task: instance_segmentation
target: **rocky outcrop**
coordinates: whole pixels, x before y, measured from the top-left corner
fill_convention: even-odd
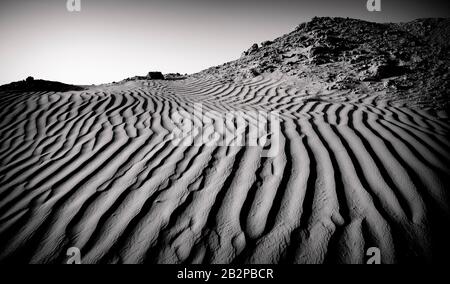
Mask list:
[[[0,91],[20,91],[24,92],[45,91],[61,92],[72,91],[81,91],[87,89],[80,86],[70,85],[58,82],[49,81],[41,80],[37,80],[30,76],[25,79],[26,80],[11,83],[6,85],[0,86]]]
[[[305,87],[308,80],[323,89],[365,91],[383,92],[400,99],[407,98],[436,106],[448,108],[448,96],[450,60],[449,46],[450,24],[449,19],[424,19],[402,24],[383,24],[345,18],[326,18],[314,18],[309,22],[301,24],[292,32],[274,40],[252,45],[238,60],[205,70],[192,76],[213,75],[227,81],[239,81],[271,73],[281,74],[289,79],[289,84]]]

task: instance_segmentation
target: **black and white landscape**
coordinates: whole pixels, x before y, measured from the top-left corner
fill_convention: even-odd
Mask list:
[[[369,247],[380,250],[382,263],[436,262],[445,260],[450,250],[448,227],[450,219],[450,115],[449,110],[450,20],[442,18],[419,19],[405,23],[378,23],[348,18],[315,17],[278,38],[249,46],[237,60],[192,74],[165,74],[153,72],[102,85],[78,86],[30,78],[0,87],[0,263],[66,263],[68,248],[79,248],[83,263],[166,263],[271,264],[294,263],[365,263]],[[249,139],[258,121],[258,114],[277,115],[277,125],[266,120],[267,143],[253,145]],[[243,140],[233,144],[238,137],[215,144],[212,135],[240,131]],[[181,136],[187,121],[191,127]]]

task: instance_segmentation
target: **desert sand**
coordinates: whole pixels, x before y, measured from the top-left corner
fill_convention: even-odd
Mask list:
[[[283,74],[263,72],[250,78],[233,81],[203,74],[179,80],[132,80],[75,91],[56,92],[0,91],[0,262],[65,263],[67,249],[75,247],[81,250],[84,263],[365,263],[367,248],[380,248],[383,263],[414,262],[431,262],[444,258],[449,249],[447,229],[450,218],[449,198],[450,166],[450,119],[446,110],[416,107],[388,95],[384,89],[355,93],[353,89],[330,89],[309,85],[290,85]],[[252,111],[277,112],[280,116],[280,153],[273,157],[262,157],[263,147],[200,145],[184,146],[171,144],[171,134],[176,127],[171,117],[174,112],[192,113],[195,103],[201,103],[206,112]],[[215,118],[199,124],[220,125]]]

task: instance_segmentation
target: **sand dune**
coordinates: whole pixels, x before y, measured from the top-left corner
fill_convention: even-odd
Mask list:
[[[260,76],[241,84],[225,83],[210,78],[175,81],[140,81],[76,92],[54,93],[45,92],[31,93],[1,92],[0,100],[0,262],[65,263],[67,248],[81,248],[83,263],[362,263],[369,247],[380,247],[384,263],[436,260],[449,250],[448,238],[439,227],[447,225],[450,218],[448,188],[450,173],[449,118],[442,113],[409,108],[384,99],[376,93],[351,96],[342,91],[314,94],[284,86],[274,77]],[[277,111],[280,115],[280,153],[274,157],[262,157],[262,147],[239,146],[173,145],[170,135],[176,126],[170,116],[175,112],[192,114],[196,103],[201,103],[205,111],[221,113],[232,111]],[[212,118],[209,124],[219,128],[217,118]]]

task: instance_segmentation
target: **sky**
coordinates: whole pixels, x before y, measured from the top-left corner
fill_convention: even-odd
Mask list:
[[[276,38],[291,31],[298,25],[316,16],[331,16],[348,17],[380,22],[403,22],[426,17],[448,17],[450,1],[434,0],[421,1],[409,0],[381,0],[382,12],[369,12],[366,8],[366,0],[177,0],[81,0],[81,12],[70,12],[66,8],[67,0],[0,0],[0,85],[32,76],[36,78],[82,85],[106,83],[137,75],[144,75],[151,71],[161,71],[165,73],[192,73],[236,59],[253,44]]]

